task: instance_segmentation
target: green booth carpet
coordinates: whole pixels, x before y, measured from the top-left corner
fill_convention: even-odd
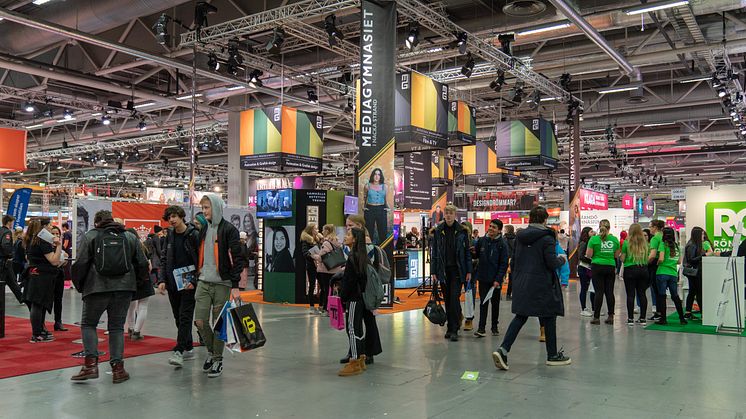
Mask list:
[[[678,314],[674,312],[667,317],[668,323],[667,325],[658,325],[654,323],[650,323],[645,329],[647,330],[673,332],[689,333],[714,335],[737,336],[737,335],[730,333],[716,333],[716,326],[706,326],[702,325],[701,319],[693,320],[689,320],[688,325],[680,325]],[[746,337],[746,330],[739,336]]]

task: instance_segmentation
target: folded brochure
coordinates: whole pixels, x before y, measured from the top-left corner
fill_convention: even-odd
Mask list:
[[[185,267],[174,269],[173,274],[177,289],[178,291],[185,289],[186,285],[192,282],[196,269],[194,265],[190,265]]]

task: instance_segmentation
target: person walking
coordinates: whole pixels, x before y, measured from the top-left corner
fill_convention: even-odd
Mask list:
[[[479,260],[475,277],[478,282],[480,302],[479,309],[480,315],[478,327],[474,335],[478,337],[485,337],[487,317],[490,303],[492,305],[491,318],[491,334],[496,337],[499,333],[498,325],[499,319],[499,308],[502,284],[507,272],[508,264],[508,246],[502,235],[503,222],[498,219],[493,219],[489,224],[486,235],[479,238],[475,246],[475,257]],[[486,297],[492,288],[492,295],[487,302]]]
[[[63,251],[60,256],[61,260],[61,264],[57,266],[58,272],[55,278],[53,287],[54,287],[53,307],[54,317],[54,331],[69,331],[62,322],[62,312],[64,292],[65,280],[64,268],[67,264],[66,252],[64,248],[64,238],[60,229],[56,226],[51,226],[51,231],[54,237],[60,240],[62,249]]]
[[[300,236],[301,246],[301,252],[304,258],[306,276],[308,285],[307,292],[308,301],[311,314],[321,314],[321,311],[315,307],[315,303],[317,279],[317,271],[315,259],[313,257],[314,254],[318,254],[319,248],[319,233],[315,223],[309,223],[304,229]]]
[[[470,238],[467,229],[456,221],[456,207],[450,204],[445,207],[444,216],[445,220],[436,227],[433,240],[431,259],[431,273],[433,281],[438,281],[443,287],[444,292],[445,308],[447,316],[447,331],[444,337],[453,342],[458,341],[458,334],[462,317],[460,301],[460,292],[462,285],[468,283],[471,279],[471,265]]]
[[[351,250],[346,263],[344,273],[342,277],[340,295],[343,302],[347,307],[347,330],[349,339],[350,355],[348,362],[338,373],[339,376],[351,376],[360,374],[366,370],[365,339],[365,331],[363,327],[363,318],[364,304],[362,291],[366,289],[367,281],[367,267],[370,262],[367,254],[366,237],[364,230],[357,228],[353,228],[346,233],[344,244]]]
[[[587,296],[591,282],[591,266],[592,260],[586,256],[587,247],[590,237],[591,227],[584,227],[581,233],[577,252],[578,256],[578,264],[576,270],[578,274],[580,285],[579,297],[581,306],[581,311],[580,315],[586,317],[593,317],[593,311],[587,308]],[[594,302],[592,297],[591,302],[591,307],[593,307]]]
[[[685,325],[688,323],[684,316],[682,301],[678,294],[678,265],[681,261],[682,257],[678,249],[675,232],[671,227],[664,227],[662,230],[661,241],[657,251],[658,255],[658,267],[656,273],[656,278],[658,289],[658,302],[657,306],[660,314],[660,318],[655,323],[659,325],[664,325],[668,324],[666,314],[666,291],[668,291],[679,315],[681,325]]]
[[[654,220],[650,222],[649,230],[651,235],[649,245],[650,248],[648,260],[648,266],[649,276],[652,286],[650,287],[651,295],[651,300],[654,306],[653,315],[647,320],[658,320],[660,317],[660,311],[657,305],[658,301],[658,287],[656,281],[659,257],[658,252],[662,239],[662,229],[666,226],[663,220]]]
[[[594,312],[594,317],[590,324],[600,324],[600,313],[604,298],[606,298],[608,316],[604,323],[609,324],[613,324],[615,309],[614,285],[616,276],[616,259],[619,255],[620,251],[620,247],[618,239],[610,232],[610,222],[605,219],[600,221],[599,226],[599,234],[592,237],[589,240],[586,252],[586,257],[590,258],[592,262],[591,266],[593,287],[595,291]]]
[[[223,219],[223,200],[215,194],[206,194],[200,201],[203,214],[208,223],[207,228],[200,229],[200,243],[198,257],[198,283],[195,295],[195,324],[204,341],[208,354],[202,368],[209,378],[216,378],[222,376],[224,343],[216,337],[210,324],[210,314],[216,320],[228,299],[240,300],[240,292],[238,286],[243,265],[240,239],[238,230],[230,223]]]
[[[694,227],[691,232],[691,237],[685,248],[684,257],[684,265],[692,269],[696,269],[696,274],[687,276],[689,284],[689,291],[686,300],[685,318],[692,320],[697,318],[692,315],[692,309],[695,299],[699,307],[700,313],[702,310],[702,268],[701,264],[703,256],[709,256],[714,254],[712,247],[709,241],[705,240],[705,231],[700,227]]]
[[[166,208],[162,219],[170,224],[161,260],[161,269],[159,273],[158,288],[161,295],[167,292],[177,331],[177,338],[169,364],[178,368],[182,367],[185,360],[194,359],[192,331],[192,323],[194,318],[195,298],[195,289],[197,285],[196,268],[198,264],[199,232],[194,226],[185,223],[186,212],[182,207],[174,205]],[[174,274],[178,269],[181,281],[177,286]]]
[[[2,218],[2,226],[0,226],[0,280],[5,282],[20,304],[23,303],[23,293],[14,274],[13,263],[14,256],[13,225],[15,221],[14,217],[6,214]]]
[[[464,310],[467,314],[472,313],[466,316],[462,315],[464,322],[463,330],[466,332],[473,330],[473,322],[476,304],[476,294],[475,285],[472,281],[463,282],[464,300]],[[474,248],[476,244],[476,240],[473,234],[473,226],[470,221],[465,221],[460,224],[466,229],[469,240],[469,252],[472,257],[471,260],[471,272],[476,272],[478,261],[474,256]]]
[[[343,271],[345,266],[344,264],[331,269],[327,268],[323,261],[323,257],[328,254],[338,250],[341,247],[336,236],[335,227],[333,224],[325,224],[322,230],[323,239],[321,243],[320,252],[313,255],[314,260],[316,264],[320,290],[320,306],[323,314],[328,315],[328,296],[332,277],[336,274]]]
[[[121,383],[129,379],[130,375],[124,368],[124,341],[123,330],[128,308],[138,283],[149,283],[149,265],[137,236],[125,230],[123,225],[114,221],[110,211],[103,210],[96,213],[94,219],[94,229],[87,232],[84,236],[77,251],[77,258],[72,267],[73,280],[77,290],[82,293],[83,297],[81,328],[85,359],[80,372],[72,377],[72,381],[81,381],[98,378],[98,337],[96,329],[102,314],[106,311],[108,320],[110,363],[112,370],[112,380],[114,384]]]
[[[137,282],[137,287],[132,296],[132,300],[128,309],[126,323],[128,334],[131,340],[138,341],[143,339],[142,333],[142,329],[146,320],[148,311],[149,298],[155,294],[153,283],[149,280],[147,283],[141,282]],[[152,257],[148,253],[148,249],[139,239],[137,232],[133,227],[126,230],[137,237],[142,250],[148,260],[149,271],[152,273]]]
[[[505,232],[504,237],[508,246],[508,256],[509,258],[507,280],[508,282],[506,293],[506,301],[510,301],[512,298],[512,272],[510,268],[510,260],[513,258],[515,246],[515,238],[516,240],[515,227],[512,225],[506,225],[504,228]]]
[[[624,268],[623,276],[626,293],[627,325],[635,325],[634,316],[635,299],[638,299],[640,307],[640,316],[637,322],[639,324],[646,324],[646,315],[648,303],[646,295],[646,290],[649,285],[649,281],[647,265],[647,259],[649,251],[648,243],[639,224],[635,223],[630,226],[628,236],[622,245],[621,252],[621,258]]]
[[[557,243],[555,232],[546,226],[548,214],[544,207],[536,206],[529,213],[529,226],[517,233],[515,253],[512,263],[514,285],[512,311],[515,316],[510,324],[502,342],[496,351],[492,353],[493,362],[498,369],[509,370],[508,355],[521,329],[529,317],[538,317],[545,329],[547,357],[546,365],[551,366],[569,365],[572,361],[561,350],[557,351],[556,321],[558,316],[564,316],[564,305],[560,282],[555,270],[568,261],[565,255],[557,255],[556,250]]]

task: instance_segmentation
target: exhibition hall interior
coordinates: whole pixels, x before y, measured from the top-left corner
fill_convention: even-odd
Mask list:
[[[0,0],[0,416],[10,418],[204,418],[208,417],[309,418],[579,418],[746,417],[742,378],[746,372],[746,239],[746,0]]]

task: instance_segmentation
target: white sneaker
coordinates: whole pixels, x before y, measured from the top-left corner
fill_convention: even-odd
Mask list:
[[[186,360],[191,360],[195,358],[195,353],[193,349],[192,350],[184,351],[183,354],[183,359]]]
[[[174,351],[172,357],[168,359],[169,364],[178,367],[182,367],[183,365],[184,358],[182,352],[176,351]]]
[[[593,312],[590,310],[586,308],[586,309],[581,311],[580,315],[584,317],[591,317],[593,316]]]
[[[209,372],[208,373],[208,377],[211,378],[216,378],[221,376],[222,374],[223,368],[222,361],[215,361],[212,366]]]

